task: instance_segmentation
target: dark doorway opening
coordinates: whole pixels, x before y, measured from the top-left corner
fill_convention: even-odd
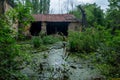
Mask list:
[[[66,36],[68,35],[68,27],[69,23],[67,22],[47,22],[46,31],[47,29],[47,35],[54,34],[59,33],[57,34],[62,34]]]
[[[31,35],[36,36],[38,36],[41,30],[41,22],[33,22],[31,25],[30,31]]]

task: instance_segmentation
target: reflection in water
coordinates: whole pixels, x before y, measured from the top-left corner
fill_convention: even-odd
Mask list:
[[[73,55],[69,56],[65,61],[64,57],[65,51],[61,46],[62,46],[61,42],[60,44],[55,45],[51,47],[49,51],[43,52],[36,54],[34,54],[34,56],[32,64],[31,65],[33,66],[29,66],[22,71],[25,74],[30,77],[30,80],[92,80],[92,78],[99,75],[99,73],[96,69],[95,70],[93,66],[91,66],[89,62],[85,61],[84,61],[78,57],[76,56],[71,56]],[[45,57],[43,56],[48,55]]]

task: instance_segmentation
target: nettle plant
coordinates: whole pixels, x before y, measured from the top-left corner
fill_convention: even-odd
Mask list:
[[[27,78],[22,74],[21,74],[20,70],[24,68],[23,62],[24,63],[26,61],[28,61],[30,56],[26,53],[20,50],[20,47],[16,44],[16,40],[14,36],[13,37],[13,32],[12,28],[11,28],[14,22],[14,21],[18,20],[16,21],[20,21],[18,17],[19,16],[20,16],[18,11],[15,9],[11,9],[11,10],[7,12],[2,16],[0,18],[0,80],[26,80]],[[26,16],[25,14],[24,18]],[[24,22],[23,24],[25,24]],[[24,15],[24,12],[23,13]]]

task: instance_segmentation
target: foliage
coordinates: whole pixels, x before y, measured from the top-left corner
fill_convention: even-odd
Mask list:
[[[120,1],[118,0],[109,0],[109,8],[107,10],[106,15],[106,19],[107,25],[105,25],[109,28],[112,28],[112,33],[116,32],[114,31],[118,29],[120,30],[120,19],[119,21],[120,17]]]
[[[24,4],[26,4],[24,5],[30,8],[32,13],[35,14],[45,14],[49,13],[50,1],[51,0],[24,0],[23,3]]]
[[[20,69],[21,69],[20,67],[22,66],[23,62],[27,60],[28,59],[28,55],[27,55],[23,52],[19,50],[19,48],[16,44],[16,42],[12,35],[12,30],[11,32],[10,26],[7,21],[5,16],[4,18],[0,18],[0,80],[13,80],[17,79],[18,80],[25,79],[25,76],[20,73]]]
[[[18,22],[23,24],[24,26],[28,25],[32,20],[33,22],[33,18],[30,11],[30,8],[23,5],[24,4],[19,3],[15,9],[16,11]]]
[[[120,77],[120,64],[119,60],[120,55],[119,52],[120,54],[119,48],[120,50],[119,44],[120,46],[120,30],[115,31],[116,33],[116,35],[111,34],[111,30],[107,29],[103,28],[105,27],[102,28],[102,26],[98,26],[95,28],[89,28],[87,29],[83,32],[72,32],[69,36],[70,51],[71,50],[73,52],[90,53],[86,55],[92,59],[92,62],[94,62],[96,66],[101,72],[104,75],[108,78],[116,78]],[[93,54],[90,54],[91,53]]]
[[[108,0],[109,3],[109,7],[112,9],[120,9],[120,1],[118,0]]]
[[[48,36],[44,36],[43,39],[42,39],[44,44],[52,44],[56,42],[60,41],[59,37],[55,37],[55,36],[50,35]]]
[[[56,42],[60,41],[60,39],[61,38],[57,37],[51,35],[49,36],[34,36],[32,39],[32,43],[35,49],[36,48],[41,48],[41,50],[46,50],[46,47],[44,46],[55,43]]]
[[[35,48],[36,48],[40,47],[43,43],[42,39],[39,37],[33,37],[32,39],[32,43]]]
[[[70,32],[69,38],[70,50],[73,52],[77,51],[78,52],[83,52],[87,53],[93,51],[94,51],[98,48],[100,40],[99,32],[93,28],[88,28],[88,30],[87,28],[85,32]]]
[[[120,38],[117,37],[119,36],[113,36],[112,38],[108,37],[110,38],[105,38],[107,39],[103,42],[105,43],[102,43],[99,47],[97,51],[97,54],[99,54],[99,57],[96,58],[96,63],[97,61],[96,65],[99,65],[97,67],[101,70],[102,74],[106,75],[107,77],[116,78],[120,77],[120,70],[119,72],[120,67],[120,63],[118,61],[120,56],[119,52],[120,54],[119,48],[120,50],[120,47],[118,47],[120,44]],[[106,66],[109,66],[107,69]]]
[[[33,18],[30,12],[30,8],[23,5],[24,4],[19,3],[15,5],[17,6],[13,9],[11,9],[5,13],[4,12],[5,18],[8,18],[6,20],[11,27],[12,25],[11,30],[13,27],[14,32],[15,31],[14,35],[17,36],[18,39],[20,39],[24,40],[25,35],[24,37],[25,27],[29,27],[29,25],[31,22],[32,20],[33,22]],[[16,25],[14,26],[16,27],[14,31],[13,25]]]
[[[120,1],[118,0],[108,0],[109,2],[109,8],[107,9],[106,16],[106,23],[107,21],[106,27],[112,30],[110,32],[105,35],[107,36],[103,38],[104,40],[104,42],[100,48],[99,46],[99,50],[98,53],[102,55],[101,56],[99,60],[101,64],[98,64],[101,69],[101,72],[108,77],[117,78],[119,78],[120,77],[120,73],[119,68],[120,70],[120,64],[118,60],[119,60],[120,54],[118,53],[120,53],[119,49],[120,49],[119,45],[120,45],[120,22],[119,17],[120,19],[120,3],[119,5]],[[107,69],[104,68],[106,67],[102,65],[105,64],[109,66],[109,68]],[[104,71],[108,70],[107,71],[107,72]],[[105,31],[104,32],[105,34]]]
[[[30,9],[31,13],[36,14],[40,13],[41,14],[45,14],[49,13],[50,4],[50,0],[3,0],[1,1],[0,2],[1,5],[6,1],[10,6],[14,7],[18,5],[18,4],[22,4],[22,7],[24,5],[26,7]],[[0,6],[2,7],[3,10],[4,8],[3,7],[5,6]],[[1,12],[3,13],[4,10]],[[19,9],[18,8],[18,10],[19,10]],[[27,12],[27,11],[26,10],[26,12]]]
[[[22,32],[25,32],[25,28],[27,25],[28,27],[31,22],[32,20],[33,22],[33,18],[32,15],[30,11],[30,8],[23,5],[19,3],[19,4],[15,9],[17,15],[16,16],[16,17],[18,21],[18,25],[19,23],[18,28],[19,26],[18,31],[18,39],[20,39],[24,40],[24,33]]]
[[[87,19],[87,22],[88,26],[96,26],[94,24],[100,25],[104,26],[102,25],[106,25],[105,24],[104,20],[105,22],[103,10],[98,6],[94,3],[95,4],[89,4],[81,5],[82,7],[85,11]],[[71,13],[75,15],[76,17],[81,19],[81,13],[78,7],[77,8],[77,9],[70,12]]]

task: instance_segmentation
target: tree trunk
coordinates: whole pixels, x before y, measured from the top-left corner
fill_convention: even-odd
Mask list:
[[[82,14],[82,27],[86,27],[87,25],[86,16],[85,11],[81,6],[80,4],[78,7]]]
[[[0,15],[3,14],[11,8],[13,7],[13,3],[12,5],[13,1],[9,0],[0,0]]]
[[[4,0],[1,0],[0,3],[0,14],[3,14],[5,9],[4,8]]]

